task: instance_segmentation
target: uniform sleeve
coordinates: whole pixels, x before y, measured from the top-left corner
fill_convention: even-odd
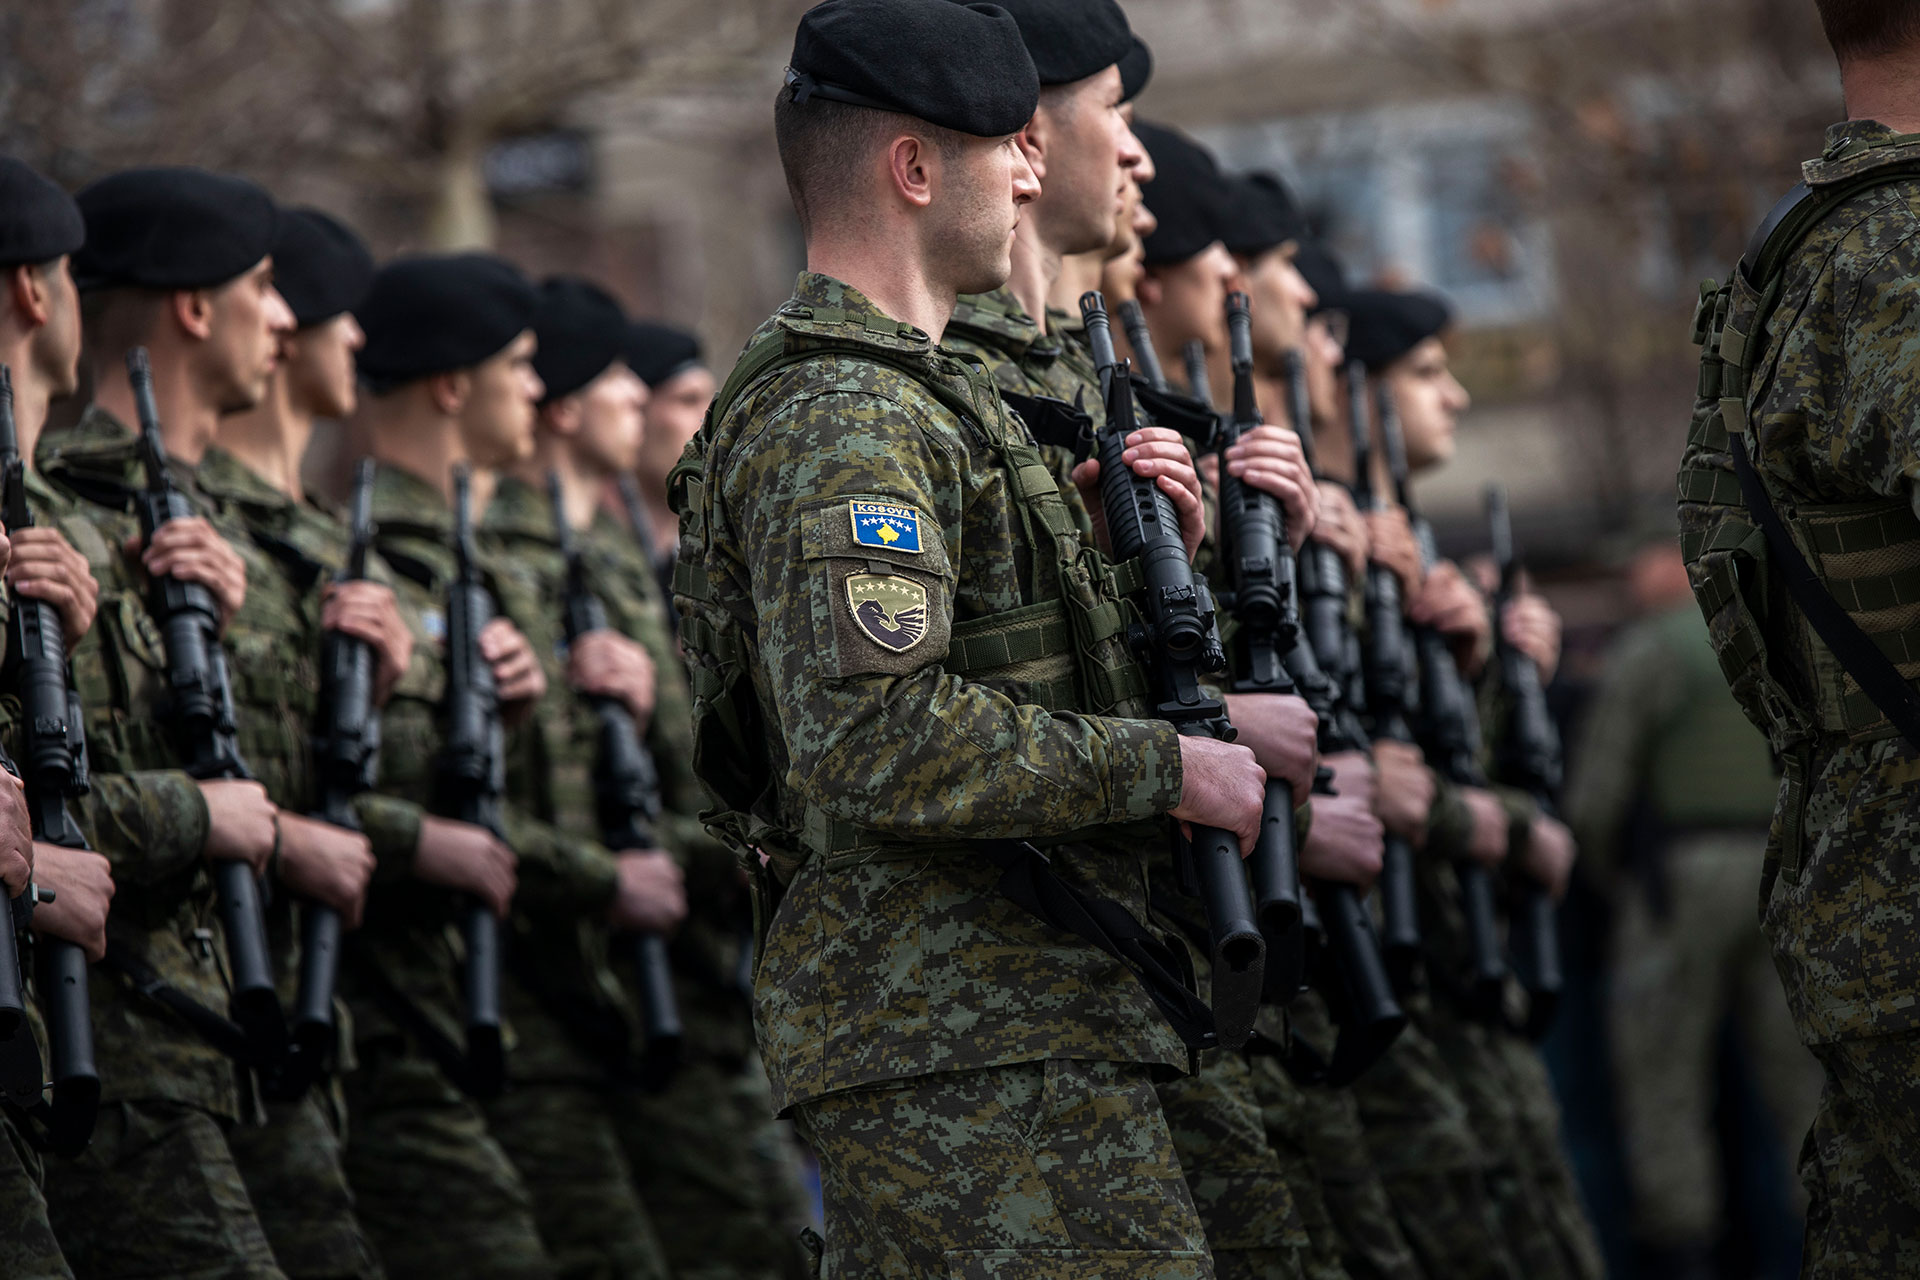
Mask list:
[[[396,796],[369,791],[355,798],[352,807],[362,831],[368,837],[376,862],[376,879],[384,881],[402,878],[411,874],[418,847],[424,809],[419,803]]]
[[[1912,352],[1920,341],[1920,237],[1904,226],[1905,235],[1861,273],[1850,290],[1843,285],[1836,292],[1844,368],[1835,371],[1829,385],[1846,387],[1846,394],[1833,407],[1842,432],[1836,464],[1843,475],[1864,477],[1878,493],[1907,498],[1920,513],[1920,386],[1912,376]]]
[[[1621,869],[1627,852],[1620,848],[1621,832],[1643,786],[1647,757],[1653,738],[1679,693],[1679,663],[1664,659],[1651,633],[1643,628],[1626,636],[1610,660],[1581,727],[1572,759],[1574,767],[1563,801],[1565,815],[1579,845],[1583,862],[1604,882]]]
[[[157,770],[118,774],[93,774],[88,792],[77,804],[74,816],[93,847],[108,858],[115,881],[124,885],[152,884],[180,874],[202,859],[209,831],[208,809],[198,784],[183,771]]]
[[[550,824],[534,818],[516,805],[507,805],[504,813],[507,841],[518,856],[515,905],[538,917],[604,916],[613,903],[618,887],[617,858],[599,843],[566,836]]]
[[[959,460],[899,403],[871,393],[837,392],[792,402],[733,458],[723,490],[746,566],[758,623],[757,648],[788,760],[790,786],[829,816],[870,829],[965,838],[1016,837],[1154,817],[1178,802],[1182,779],[1177,740],[1168,724],[1046,712],[944,672],[958,572],[971,550],[960,542],[966,494]],[[856,500],[912,510],[918,521],[917,551],[854,533],[850,504]]]

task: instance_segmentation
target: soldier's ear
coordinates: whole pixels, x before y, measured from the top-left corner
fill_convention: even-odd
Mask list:
[[[204,289],[174,290],[168,297],[168,313],[181,330],[196,341],[204,341],[211,335],[214,307],[212,291]]]
[[[1143,274],[1136,287],[1137,300],[1144,306],[1159,306],[1164,299],[1164,292],[1161,282],[1149,269],[1147,273]]]
[[[1015,137],[1015,143],[1025,157],[1036,181],[1045,183],[1045,162],[1050,136],[1044,123],[1044,113],[1038,112]]]
[[[428,380],[428,392],[434,406],[442,415],[455,416],[462,411],[470,395],[472,383],[471,371],[465,370],[456,370],[433,375]]]
[[[578,433],[583,422],[584,412],[581,395],[571,394],[548,402],[538,409],[539,424],[557,436],[571,438]]]

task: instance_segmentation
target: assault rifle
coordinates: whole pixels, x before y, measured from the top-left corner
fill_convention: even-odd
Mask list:
[[[172,723],[186,759],[186,771],[196,779],[249,779],[253,776],[240,754],[235,736],[235,716],[225,652],[219,638],[221,621],[218,603],[207,586],[166,575],[152,578],[147,606],[162,633],[168,669],[165,720]],[[287,1051],[287,1028],[274,983],[258,880],[246,862],[224,859],[211,862],[227,949],[232,987],[231,1016],[243,1034],[252,1065],[271,1069]],[[128,353],[127,364],[136,406],[147,487],[135,495],[143,535],[148,542],[170,521],[194,517],[193,507],[173,483],[154,400],[152,377],[146,349],[138,346]]]
[[[1377,562],[1368,563],[1363,590],[1367,629],[1361,652],[1365,710],[1374,738],[1412,743],[1414,739],[1407,718],[1409,655],[1400,582],[1390,568]],[[1383,950],[1398,992],[1409,991],[1419,959],[1421,941],[1412,850],[1406,839],[1388,832],[1380,881]],[[1373,485],[1368,380],[1365,364],[1357,359],[1348,361],[1349,420],[1355,464],[1354,497],[1362,512],[1386,508]]]
[[[1297,692],[1283,660],[1298,638],[1294,561],[1286,535],[1284,509],[1276,498],[1230,474],[1222,456],[1219,474],[1219,517],[1221,556],[1230,573],[1231,590],[1222,597],[1237,622],[1230,658],[1233,692],[1287,695]],[[1267,949],[1265,995],[1268,1003],[1287,1004],[1298,993],[1305,968],[1305,946],[1292,785],[1283,779],[1268,778],[1260,837],[1247,862],[1260,929]],[[1233,382],[1233,407],[1221,448],[1229,447],[1262,423],[1254,388],[1249,300],[1244,293],[1233,293],[1227,303]],[[1204,392],[1204,353],[1197,364],[1188,358],[1190,389]]]
[[[1409,1019],[1397,999],[1368,908],[1352,885],[1329,881],[1318,884],[1304,903],[1306,924],[1324,938],[1316,984],[1325,991],[1340,1032],[1325,1080],[1338,1087],[1357,1078],[1390,1047]],[[1310,538],[1297,565],[1296,594],[1305,607],[1306,625],[1300,629],[1285,661],[1300,693],[1318,718],[1319,747],[1324,756],[1366,749],[1367,739],[1347,696],[1350,682],[1342,678],[1354,660],[1346,612],[1347,578],[1343,562],[1330,546]],[[1300,439],[1310,470],[1314,469],[1315,451],[1303,367],[1296,351],[1286,363],[1290,425]],[[1331,795],[1330,773],[1323,769],[1315,793]]]
[[[654,761],[631,713],[618,698],[591,694],[585,698],[600,726],[594,780],[601,841],[611,851],[655,848],[654,825],[660,813],[659,780]],[[635,931],[622,937],[639,995],[644,1051],[640,1074],[649,1087],[664,1087],[680,1059],[684,1033],[674,989],[666,938],[654,931]],[[548,482],[557,543],[565,564],[564,637],[570,647],[586,634],[609,627],[603,603],[587,584],[585,565],[568,524],[559,474],[549,471]]]
[[[1096,438],[1102,503],[1115,554],[1121,561],[1138,559],[1144,581],[1143,622],[1128,638],[1155,685],[1156,713],[1183,734],[1232,741],[1233,729],[1222,704],[1201,687],[1200,675],[1223,668],[1225,660],[1214,625],[1212,600],[1204,581],[1192,572],[1173,504],[1151,479],[1137,476],[1122,459],[1125,438],[1137,428],[1129,369],[1115,358],[1108,315],[1099,292],[1084,293],[1079,302],[1100,380],[1107,422]],[[1220,1045],[1236,1049],[1247,1042],[1258,1010],[1264,981],[1265,947],[1234,834],[1196,824],[1177,856],[1182,885],[1202,899],[1211,941],[1212,1003]]]
[[[1559,732],[1546,699],[1538,667],[1528,655],[1506,641],[1500,621],[1507,603],[1513,598],[1519,572],[1505,490],[1496,484],[1487,489],[1486,502],[1494,558],[1499,571],[1499,585],[1495,600],[1495,651],[1509,707],[1509,720],[1495,753],[1495,765],[1503,781],[1527,791],[1545,816],[1557,816],[1557,798],[1564,770]],[[1536,1039],[1543,1036],[1551,1024],[1564,984],[1555,904],[1545,887],[1527,878],[1521,883],[1510,926],[1509,943],[1518,976],[1529,997],[1526,1031]]]
[[[442,710],[443,745],[436,776],[436,807],[442,816],[482,827],[504,841],[505,747],[497,690],[491,669],[480,650],[479,634],[493,615],[492,602],[475,561],[469,472],[462,464],[454,468],[454,571],[449,586],[446,620],[446,687]],[[501,1028],[501,957],[498,920],[485,903],[467,896],[461,903],[461,927],[466,953],[462,981],[465,1008],[466,1078],[461,1084],[476,1097],[495,1097],[505,1086],[506,1068]]]
[[[48,602],[15,593],[7,630],[7,685],[20,700],[26,769],[22,773],[34,840],[76,849],[89,848],[67,805],[89,790],[83,711],[72,684],[58,611]],[[31,1055],[33,1098],[22,1105],[44,1126],[39,1141],[55,1154],[70,1158],[85,1148],[94,1129],[100,1085],[94,1058],[86,957],[81,946],[48,934],[32,938],[36,990],[46,1018],[52,1077],[51,1101],[43,1100],[37,1046],[17,1021],[5,1031],[9,1058],[19,1051],[23,1072]],[[35,524],[25,491],[25,465],[18,449],[10,369],[0,364],[0,518],[11,533]],[[0,1009],[21,1016],[19,952],[0,938]],[[52,901],[53,893],[32,886],[14,902],[13,923],[22,928],[36,900]]]
[[[1479,762],[1480,730],[1474,700],[1450,652],[1446,638],[1434,627],[1421,625],[1411,628],[1420,678],[1419,740],[1436,770],[1457,786],[1483,788],[1488,784]],[[1484,1020],[1498,1016],[1508,969],[1499,933],[1494,885],[1487,868],[1466,858],[1454,864],[1468,944],[1468,964],[1464,1001],[1469,1011]],[[1382,443],[1398,502],[1408,512],[1420,551],[1423,569],[1430,572],[1439,559],[1433,528],[1413,504],[1403,437],[1389,388],[1383,382],[1376,391]]]
[[[348,831],[361,829],[353,801],[376,785],[381,721],[374,704],[375,658],[368,642],[340,631],[327,631],[322,640],[319,702],[312,741],[316,794],[311,817]],[[286,1093],[297,1096],[322,1076],[328,1051],[336,1038],[332,1003],[340,958],[342,921],[336,909],[309,901],[301,909],[301,959],[288,1060],[282,1072]],[[346,565],[336,580],[344,583],[365,579],[367,555],[375,534],[371,513],[375,466],[372,459],[361,459],[356,466],[350,511],[350,542]]]

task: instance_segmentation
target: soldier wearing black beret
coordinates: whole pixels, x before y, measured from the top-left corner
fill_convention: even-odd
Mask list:
[[[678,519],[667,503],[667,477],[703,421],[718,385],[714,374],[706,362],[699,338],[690,331],[658,322],[636,321],[629,327],[628,362],[650,389],[645,431],[635,476],[652,528],[654,548],[666,560],[678,542]]]
[[[1017,135],[1034,115],[1042,85],[1017,18],[995,5],[901,0],[829,0],[804,16],[774,123],[806,239],[808,263],[791,299],[757,331],[674,477],[682,534],[676,587],[689,663],[699,678],[694,765],[717,799],[707,816],[753,874],[759,922],[754,1023],[779,1112],[792,1115],[822,1164],[826,1275],[932,1275],[1013,1268],[1036,1275],[1210,1275],[1205,1241],[1152,1084],[1156,1067],[1185,1068],[1189,1056],[1137,975],[1087,935],[1049,926],[1007,893],[987,839],[1015,833],[1047,845],[1047,865],[1025,862],[1014,878],[1083,885],[1145,928],[1145,849],[1090,829],[1190,813],[1253,834],[1264,777],[1249,750],[1181,737],[1076,688],[1001,682],[992,640],[968,662],[966,636],[1001,625],[1008,607],[1098,611],[1109,598],[1101,584],[1067,602],[1052,570],[1090,554],[1044,463],[977,364],[942,348],[957,295],[990,293],[1008,280],[1016,228],[1037,184]],[[1124,35],[1086,56],[1075,32],[1049,70],[1109,84],[1094,124],[1117,112]],[[1031,653],[1062,672],[1079,669],[1067,627]],[[1199,496],[1152,457],[1141,463],[1195,517]],[[1113,129],[1105,166],[1118,179],[1123,138]]]
[[[416,803],[433,795],[449,588],[455,466],[472,470],[472,523],[479,528],[499,472],[523,463],[532,453],[535,407],[546,392],[533,366],[538,291],[514,265],[490,254],[466,253],[405,256],[381,266],[353,314],[367,336],[356,362],[365,387],[353,426],[378,464],[372,503],[379,553],[393,565],[402,609],[421,619],[425,638],[383,712],[380,793]],[[480,1102],[466,1094],[428,1042],[410,1035],[396,1040],[389,1000],[347,972],[341,982],[362,1041],[360,1069],[348,1079],[347,1099],[354,1135],[345,1162],[363,1222],[390,1274],[471,1274],[504,1277],[549,1276],[554,1265],[541,1240],[530,1187],[489,1132]],[[419,819],[417,848],[390,892],[373,894],[360,938],[386,978],[451,1045],[461,1042],[464,1009],[457,985],[459,961],[445,943],[449,889],[471,896],[505,917],[513,903],[518,860],[551,864],[559,848],[550,829],[527,825],[510,808],[511,846],[483,827],[436,816]],[[545,671],[525,635],[504,616],[495,616],[480,636],[508,722],[522,722],[546,691]],[[489,538],[477,539],[495,614],[512,580]]]
[[[617,300],[596,284],[576,277],[553,277],[540,284],[532,325],[538,344],[533,365],[543,384],[531,456],[501,479],[486,512],[485,534],[530,590],[501,594],[503,614],[528,635],[537,653],[550,656],[549,693],[511,740],[506,793],[511,804],[580,842],[605,878],[576,908],[560,911],[516,904],[516,946],[546,957],[536,983],[525,966],[507,976],[502,1001],[517,1034],[507,1060],[516,1089],[486,1102],[487,1125],[530,1189],[542,1240],[550,1251],[569,1260],[596,1258],[604,1275],[637,1274],[660,1268],[661,1232],[645,1206],[617,1126],[622,1091],[608,1083],[610,1058],[581,1044],[578,1010],[595,1010],[606,1026],[641,1045],[636,1003],[611,998],[628,966],[610,964],[615,934],[674,932],[688,908],[680,866],[663,842],[603,848],[597,789],[603,700],[624,708],[644,735],[654,727],[657,664],[673,660],[663,618],[642,604],[655,579],[644,566],[633,571],[632,537],[599,504],[615,478],[632,470],[641,437],[647,388],[625,363],[627,319]],[[592,592],[602,605],[600,625],[575,637],[566,634],[564,603],[574,585]],[[575,584],[557,543],[556,520],[565,520],[583,577]],[[659,708],[673,722],[687,719],[685,698]],[[661,779],[674,778],[674,762],[657,764]],[[641,643],[642,633],[657,639],[656,654]],[[550,495],[549,478],[558,482],[558,507]]]
[[[50,401],[74,394],[80,351],[79,309],[68,260],[84,239],[83,219],[67,193],[17,160],[0,157],[0,362],[10,370],[18,441],[23,460],[30,457]],[[55,902],[37,906],[31,920],[36,933],[81,945],[97,960],[104,949],[107,907],[113,888],[107,860],[98,853],[45,846],[29,858],[31,832],[22,794],[0,795],[5,892],[11,898],[25,891],[29,870],[36,885],[56,890]],[[42,1164],[10,1109],[0,1120],[0,1213],[17,1226],[0,1238],[0,1273],[11,1275],[71,1275],[50,1223],[42,1188]],[[92,609],[85,564],[55,529],[10,528],[0,539],[8,583],[14,591],[54,603],[69,630],[84,630]],[[38,1009],[29,1001],[29,1021],[39,1023]],[[29,1026],[21,1036],[44,1034]]]
[[[1227,349],[1225,301],[1237,280],[1236,263],[1221,241],[1228,228],[1233,191],[1210,151],[1179,130],[1141,121],[1135,129],[1150,152],[1156,174],[1143,193],[1157,226],[1144,240],[1143,271],[1137,296],[1165,365],[1177,369],[1180,353],[1190,341],[1201,341],[1210,365],[1224,378]]]
[[[114,738],[89,734],[96,795],[115,796],[142,820],[138,828],[104,824],[100,843],[124,887],[109,924],[113,948],[91,988],[104,1117],[85,1156],[50,1170],[48,1213],[77,1272],[94,1276],[203,1272],[211,1240],[227,1243],[223,1264],[250,1274],[278,1274],[249,1171],[240,1169],[228,1136],[257,1112],[225,1043],[206,1038],[141,991],[158,979],[181,997],[218,1012],[228,1008],[224,937],[210,907],[209,859],[245,862],[261,873],[280,848],[273,805],[260,783],[234,780],[191,781],[175,771],[185,760],[169,734]],[[260,403],[294,318],[272,284],[270,258],[280,215],[267,193],[243,180],[193,169],[141,169],[111,175],[78,193],[87,241],[72,259],[87,330],[95,399],[75,427],[43,435],[36,445],[43,522],[66,533],[99,583],[138,610],[145,581],[130,569],[123,543],[132,543],[145,574],[197,581],[211,592],[226,625],[246,601],[248,562],[200,516],[171,521],[143,546],[125,495],[142,474],[125,356],[136,345],[148,349],[165,444],[185,477],[199,464],[223,416]],[[159,673],[123,662],[134,615],[103,612],[72,652],[74,674],[89,714],[106,721],[157,723],[166,699]]]
[[[1286,404],[1285,370],[1289,354],[1300,351],[1306,340],[1306,317],[1318,299],[1294,262],[1306,230],[1305,218],[1282,179],[1268,172],[1231,177],[1223,241],[1239,267],[1239,287],[1249,295],[1259,403],[1275,407],[1270,411],[1277,420],[1279,407]]]

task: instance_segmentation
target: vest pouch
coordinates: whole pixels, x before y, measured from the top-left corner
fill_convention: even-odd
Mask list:
[[[1684,534],[1682,540],[1690,582],[1708,625],[1710,643],[1736,700],[1777,751],[1808,737],[1815,729],[1806,693],[1795,695],[1773,670],[1774,658],[1759,620],[1766,594],[1767,552],[1763,533],[1736,514],[1722,510],[1718,520],[1700,535]]]

